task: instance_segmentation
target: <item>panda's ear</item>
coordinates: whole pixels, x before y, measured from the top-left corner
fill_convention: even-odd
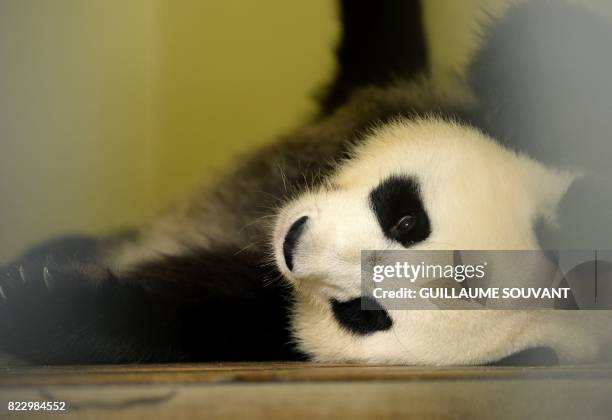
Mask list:
[[[580,177],[579,173],[570,171],[557,169],[548,167],[534,160],[528,158],[524,158],[522,168],[522,178],[524,187],[527,194],[527,200],[531,215],[534,220],[541,219],[547,223],[555,227],[558,225],[557,220],[557,214],[560,203],[574,181]]]

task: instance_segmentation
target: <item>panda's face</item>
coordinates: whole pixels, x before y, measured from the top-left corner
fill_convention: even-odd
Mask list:
[[[548,169],[534,161],[506,149],[475,130],[439,120],[408,121],[399,121],[383,127],[372,133],[321,189],[304,194],[282,209],[278,216],[273,236],[274,256],[277,265],[285,277],[301,290],[330,299],[345,300],[360,295],[360,259],[362,250],[538,249],[533,229],[534,221],[540,217],[553,219],[556,205],[569,186],[572,177]]]
[[[580,328],[570,335],[566,322],[539,312],[505,311],[361,311],[360,300],[361,250],[538,249],[533,227],[537,218],[554,221],[555,208],[571,182],[571,175],[551,170],[528,158],[509,151],[477,131],[439,120],[399,121],[375,130],[321,189],[304,194],[279,211],[273,235],[274,258],[279,269],[296,289],[292,330],[300,349],[320,361],[356,361],[369,363],[468,364],[488,362],[535,345],[552,346],[563,358],[576,349],[572,343],[584,343]],[[555,340],[561,330],[569,345],[565,349]]]

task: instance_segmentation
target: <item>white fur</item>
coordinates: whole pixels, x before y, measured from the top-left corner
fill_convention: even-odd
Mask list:
[[[436,119],[414,121],[400,120],[375,130],[331,179],[329,187],[302,195],[279,213],[273,237],[277,266],[296,288],[293,331],[301,349],[321,361],[347,361],[444,365],[481,363],[491,361],[532,346],[549,346],[555,349],[562,362],[581,362],[597,360],[611,332],[609,311],[389,311],[394,323],[393,329],[364,336],[354,335],[339,326],[330,310],[329,298],[344,300],[360,296],[360,250],[405,249],[385,237],[368,202],[369,193],[382,181],[395,173],[417,177],[432,230],[429,238],[411,249],[434,250],[441,249],[530,250],[539,248],[533,229],[534,223],[539,217],[554,223],[556,207],[574,178],[570,173],[549,169],[526,156],[508,150],[476,130]],[[282,244],[287,231],[293,222],[306,214],[309,220],[295,250],[293,271],[287,270],[282,253]]]

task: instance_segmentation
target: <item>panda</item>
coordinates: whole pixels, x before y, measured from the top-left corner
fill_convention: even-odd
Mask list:
[[[101,238],[74,236],[39,245],[0,271],[0,350],[36,364],[69,364],[290,360],[431,365],[459,365],[501,363],[587,363],[604,359],[612,336],[612,320],[608,311],[437,311],[361,310],[360,250],[451,250],[455,249],[536,250],[546,247],[571,247],[578,235],[591,247],[605,246],[606,212],[611,206],[608,193],[586,194],[581,186],[591,173],[586,153],[568,153],[577,161],[550,161],[551,149],[540,147],[553,137],[553,147],[610,151],[597,142],[609,126],[609,110],[611,62],[592,50],[608,50],[612,36],[609,23],[578,6],[538,0],[513,7],[501,20],[489,24],[466,74],[443,80],[433,75],[428,59],[420,3],[385,0],[373,3],[342,0],[341,15],[344,31],[338,50],[338,72],[320,100],[320,115],[277,142],[246,156],[222,178],[139,229]],[[555,102],[534,105],[534,92]],[[573,126],[584,119],[595,131]],[[584,133],[581,139],[564,137],[565,133]],[[599,171],[599,178],[604,186],[608,173]],[[560,56],[557,45],[569,54]]]

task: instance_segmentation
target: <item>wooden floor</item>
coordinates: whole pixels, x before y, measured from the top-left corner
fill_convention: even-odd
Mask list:
[[[326,365],[300,363],[270,363],[266,364],[222,364],[20,368],[1,368],[0,373],[0,418],[26,418],[28,413],[7,411],[7,401],[64,401],[67,410],[54,418],[108,419],[112,418],[145,419],[171,418],[175,420],[197,418],[274,419],[348,418],[352,419],[373,418],[484,418],[555,419],[612,418],[612,365],[543,368],[479,367],[436,368],[385,366]],[[39,412],[35,415],[40,418],[51,414]]]

